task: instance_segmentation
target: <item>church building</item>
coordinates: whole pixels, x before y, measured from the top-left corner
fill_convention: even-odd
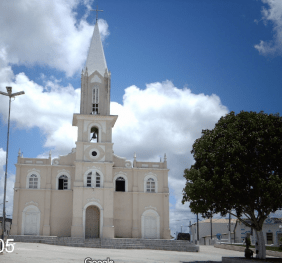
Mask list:
[[[169,218],[169,194],[167,161],[165,155],[163,162],[143,162],[137,161],[135,153],[133,162],[113,154],[112,130],[117,120],[118,115],[110,115],[110,104],[111,74],[107,67],[97,21],[96,21],[87,59],[86,65],[81,74],[81,92],[80,113],[73,114],[72,125],[78,127],[78,134],[76,145],[68,155],[53,159],[50,152],[49,158],[24,158],[19,150],[16,168],[16,176],[14,190],[13,220],[12,224],[11,235],[34,235],[68,237],[97,238],[133,238],[170,239]]]

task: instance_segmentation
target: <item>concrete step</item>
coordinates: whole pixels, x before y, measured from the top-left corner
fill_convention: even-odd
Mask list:
[[[148,239],[115,238],[113,239],[88,239],[67,237],[45,236],[9,236],[16,242],[24,242],[41,243],[53,245],[58,245],[76,247],[106,248],[107,249],[145,249],[162,250],[179,251],[198,252],[200,247],[194,245],[187,241]]]

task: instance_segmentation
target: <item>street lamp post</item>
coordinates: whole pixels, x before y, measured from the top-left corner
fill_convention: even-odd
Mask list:
[[[198,212],[197,214],[197,245],[199,241],[199,221]]]
[[[229,223],[228,236],[228,242],[231,243],[231,216],[229,212]]]
[[[4,190],[3,209],[3,214],[2,231],[2,235],[1,239],[4,240],[5,226],[6,217],[5,214],[6,193],[7,177],[8,158],[9,139],[10,120],[11,101],[11,98],[16,96],[25,94],[24,90],[16,93],[12,93],[12,87],[6,87],[7,91],[7,93],[5,92],[1,92],[0,90],[0,94],[4,95],[9,97],[9,105],[8,124],[7,141],[6,156],[6,160],[5,175],[4,186]]]

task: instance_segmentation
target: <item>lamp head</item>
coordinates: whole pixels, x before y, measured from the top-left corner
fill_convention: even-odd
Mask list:
[[[12,92],[12,87],[6,87],[8,93],[11,94]]]

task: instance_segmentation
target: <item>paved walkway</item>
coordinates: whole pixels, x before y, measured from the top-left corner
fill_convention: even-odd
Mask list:
[[[135,263],[174,262],[188,263],[195,262],[199,263],[214,262],[221,262],[222,256],[238,257],[243,256],[243,252],[234,251],[216,248],[212,246],[200,246],[200,252],[181,252],[171,251],[149,250],[144,250],[140,249],[136,250],[126,249],[110,249],[88,248],[58,246],[35,243],[23,243],[17,242],[15,245],[15,250],[11,253],[6,252],[2,255],[0,255],[0,262],[7,263],[58,263],[64,262],[69,263],[92,263],[91,261],[85,261],[85,258],[90,257],[92,260],[104,260],[98,263],[111,262],[112,259],[114,263],[119,263],[123,262],[130,263],[137,262]],[[109,261],[103,261],[107,259],[109,257]]]

